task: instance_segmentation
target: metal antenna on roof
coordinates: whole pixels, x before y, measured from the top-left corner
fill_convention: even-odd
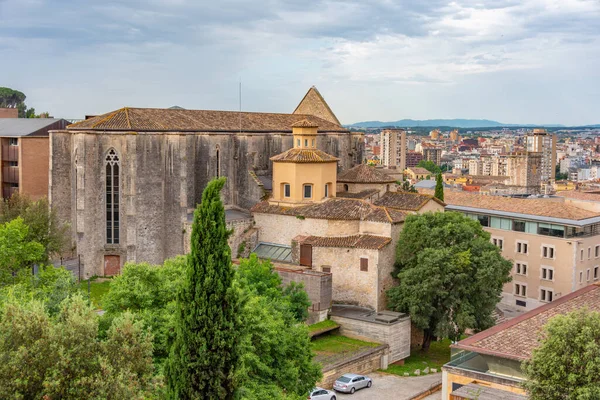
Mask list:
[[[242,127],[242,83],[241,78],[240,76],[239,87],[239,125],[240,133],[241,135]]]

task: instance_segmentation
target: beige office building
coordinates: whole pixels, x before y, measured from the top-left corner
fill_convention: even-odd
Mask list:
[[[527,135],[525,139],[527,152],[541,153],[540,180],[545,183],[555,180],[556,156],[556,144],[557,140],[556,135],[550,134],[544,129],[535,128],[532,133]]]
[[[406,131],[402,129],[385,129],[381,131],[381,164],[386,167],[395,167],[403,171],[406,167],[407,144]]]
[[[492,242],[501,248],[503,256],[513,262],[512,281],[505,285],[502,297],[503,303],[529,310],[600,280],[600,203],[578,201],[573,199],[520,199],[495,196],[485,196],[449,191],[445,195],[446,211],[457,211],[479,221],[490,234]]]

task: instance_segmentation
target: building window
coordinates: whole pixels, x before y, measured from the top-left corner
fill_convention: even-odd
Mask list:
[[[516,244],[516,252],[522,254],[528,254],[528,245],[526,242],[522,242],[518,241]]]
[[[310,184],[305,184],[303,187],[303,194],[305,199],[309,199],[312,198],[312,185]]]
[[[344,184],[344,191],[348,191],[349,189],[349,185],[348,184]]]
[[[583,281],[583,271],[580,271],[579,276],[579,280],[581,284]]]
[[[514,294],[517,296],[526,297],[527,295],[527,287],[525,284],[515,283],[514,286]]]
[[[523,232],[525,232],[526,223],[523,221],[513,220],[513,227],[512,227],[514,231]]]
[[[322,272],[327,273],[331,273],[331,266],[329,266],[323,265],[322,268]]]
[[[554,259],[554,250],[555,252],[554,246],[544,245],[542,245],[542,257],[552,259]]]
[[[489,217],[486,215],[477,215],[477,218],[481,225],[484,226],[489,227]]]
[[[305,139],[304,142],[304,147],[308,147],[308,139]]]
[[[503,239],[501,238],[492,238],[492,243],[496,246],[500,248],[502,251],[503,247]]]
[[[590,270],[589,267],[586,271],[586,281],[588,281],[589,283],[590,279]]]
[[[18,167],[18,162],[16,161],[9,161],[9,167]]]
[[[599,266],[595,266],[593,269],[593,279],[596,280],[599,278],[599,273],[598,275],[599,270]]]
[[[588,247],[588,260],[591,259],[591,247]]]
[[[324,197],[329,197],[329,184],[325,184],[324,189]]]
[[[367,272],[368,270],[368,258],[360,258],[360,271]]]
[[[315,145],[315,139],[312,139],[312,146],[314,149]]]
[[[595,258],[599,258],[600,256],[600,245],[596,245],[598,246],[595,246]]]
[[[119,244],[119,224],[120,220],[119,215],[119,158],[115,150],[111,149],[108,153],[105,160],[106,170],[106,244]]]
[[[540,301],[547,302],[551,302],[553,299],[553,291],[549,289],[540,289]]]
[[[286,183],[285,185],[284,183],[284,197],[288,197],[287,198],[291,197],[291,188],[290,184]]]
[[[580,261],[583,261],[584,259],[584,251],[585,250],[581,249],[580,254]]]
[[[515,268],[516,274],[521,275],[527,275],[527,265],[528,264],[519,262],[515,264]]]
[[[18,139],[16,138],[9,138],[9,145],[12,146],[18,146]]]
[[[297,139],[297,146],[295,147],[300,147],[301,145],[301,140],[299,139]]]
[[[542,267],[541,270],[541,279],[546,280],[553,281],[554,276],[554,272],[553,268],[549,267]]]

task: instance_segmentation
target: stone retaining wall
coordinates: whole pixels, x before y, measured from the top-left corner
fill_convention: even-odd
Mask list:
[[[378,347],[369,349],[348,359],[329,366],[323,366],[323,377],[317,386],[325,388],[331,388],[338,377],[345,373],[367,374],[382,369],[387,369],[388,363],[389,345],[383,345]]]

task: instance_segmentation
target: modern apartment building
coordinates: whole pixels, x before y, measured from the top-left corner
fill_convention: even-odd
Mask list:
[[[423,155],[424,160],[433,162],[437,165],[441,165],[441,158],[443,150],[442,148],[431,144],[426,143],[422,143],[421,151]]]
[[[541,153],[541,157],[540,178],[543,183],[547,183],[551,181],[555,180],[556,154],[556,135],[550,134],[544,129],[535,128],[533,132],[525,137],[525,143],[527,152]]]
[[[457,192],[447,191],[445,195],[446,211],[458,211],[480,222],[486,231],[490,232],[492,242],[502,249],[503,256],[513,262],[512,282],[505,284],[502,299],[503,303],[529,310],[600,280],[600,202],[580,201],[573,199],[554,198],[550,199],[520,199],[496,196],[486,196]]]
[[[34,200],[48,195],[49,171],[49,131],[53,129],[63,129],[69,124],[65,119],[37,118],[33,119],[17,118],[1,118],[0,123],[0,169],[1,197],[5,199],[17,192],[28,195]]]
[[[381,138],[380,142],[381,148],[381,164],[386,167],[396,167],[402,171],[407,167],[406,163],[407,147],[406,131],[402,129],[385,129],[381,131]]]
[[[419,163],[419,162],[423,160],[423,154],[415,151],[408,151],[406,154],[406,168],[416,167]]]

